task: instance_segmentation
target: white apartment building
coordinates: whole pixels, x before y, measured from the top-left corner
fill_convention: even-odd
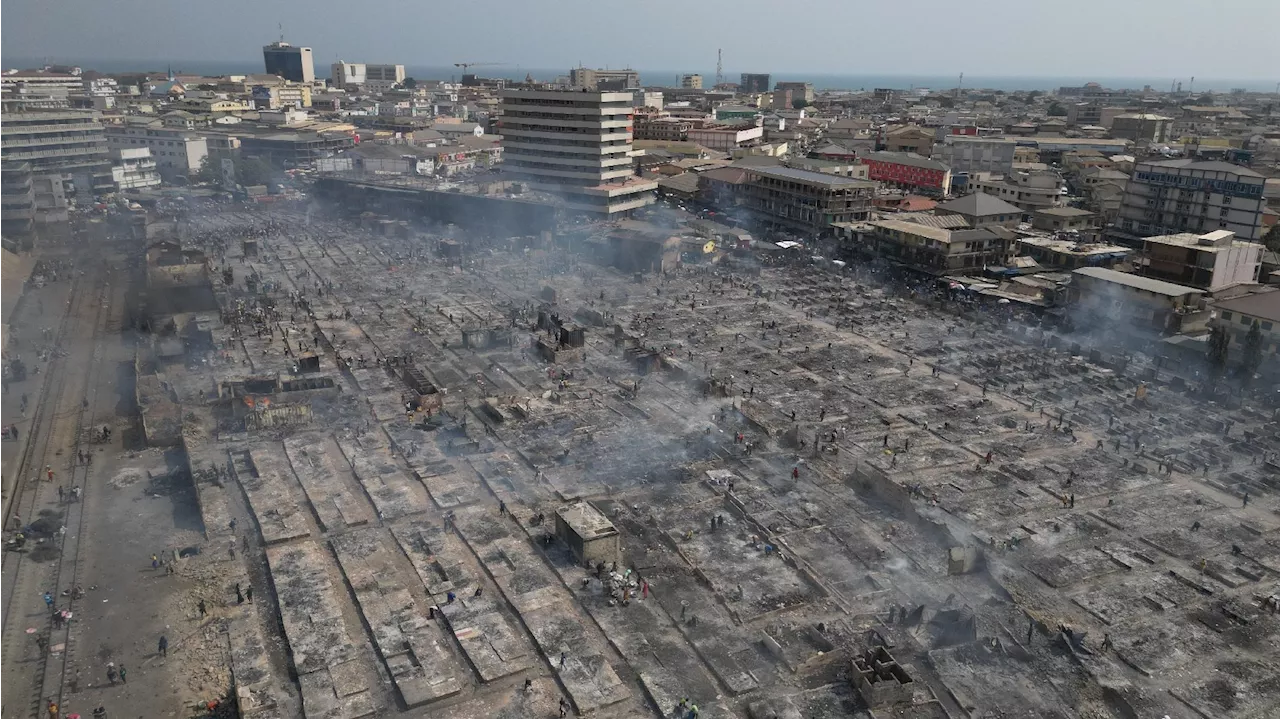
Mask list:
[[[157,165],[148,148],[136,147],[114,149],[110,152],[113,160],[112,175],[113,179],[119,190],[140,189],[159,186],[162,181],[157,169]]]
[[[500,94],[502,115],[498,123],[504,149],[503,173],[510,179],[526,182],[534,189],[562,193],[569,208],[611,216],[653,203],[657,182],[636,177],[632,171],[634,96],[632,92],[597,92],[566,90],[527,91],[505,90]]]
[[[1206,233],[1218,230],[1228,230],[1241,240],[1254,241],[1262,236],[1262,213],[1266,203],[1262,193],[1266,178],[1253,170],[1221,161],[1200,161],[1181,159],[1137,163],[1126,185],[1117,219],[1118,229],[1130,239],[1176,233]]]
[[[354,90],[362,89],[371,92],[383,92],[398,84],[403,83],[406,77],[404,65],[353,63],[339,62],[331,65],[331,79],[333,86],[341,89]]]
[[[162,177],[169,178],[180,175],[187,176],[199,170],[208,152],[208,142],[205,138],[183,129],[162,127],[159,123],[131,124],[106,128],[107,148],[114,150],[144,148],[149,150]]]
[[[406,75],[404,65],[382,64],[369,64],[365,66],[366,72],[366,78],[368,82],[387,82],[393,84],[398,84],[404,82]]]
[[[339,62],[331,64],[331,81],[334,88],[352,90],[364,85],[367,78],[367,66],[362,63],[351,63]]]

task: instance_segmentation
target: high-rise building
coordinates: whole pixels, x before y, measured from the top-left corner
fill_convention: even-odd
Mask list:
[[[636,177],[632,168],[634,98],[632,92],[594,92],[578,90],[505,90],[500,93],[502,115],[498,123],[504,149],[503,174],[510,179],[525,182],[533,189],[562,193],[568,208],[612,217],[652,203],[658,183]]]
[[[74,195],[84,202],[91,202],[96,194],[114,191],[110,157],[100,118],[96,113],[61,110],[24,112],[6,112],[0,133],[0,157],[6,165],[21,163],[27,165],[33,183],[35,220],[52,222],[67,219],[67,195]]]
[[[1181,233],[1202,234],[1227,229],[1239,240],[1256,241],[1262,236],[1262,215],[1265,204],[1263,193],[1265,178],[1253,170],[1225,162],[1179,159],[1138,163],[1126,185],[1113,232],[1116,239],[1137,247],[1145,237]]]
[[[764,73],[742,73],[740,77],[740,82],[739,91],[745,93],[764,93],[770,91],[770,74]]]
[[[703,77],[699,74],[686,74],[681,77],[680,83],[681,89],[703,89]]]
[[[291,81],[309,83],[315,80],[312,49],[308,47],[296,47],[282,41],[278,41],[263,47],[265,73],[271,75],[276,75]]]

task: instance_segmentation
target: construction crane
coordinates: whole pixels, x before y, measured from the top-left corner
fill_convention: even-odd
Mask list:
[[[465,73],[469,68],[479,66],[501,66],[506,65],[509,63],[486,62],[463,62],[461,63],[454,63],[454,67],[462,68]]]

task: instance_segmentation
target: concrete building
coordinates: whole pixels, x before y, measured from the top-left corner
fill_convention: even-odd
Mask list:
[[[503,173],[510,179],[524,181],[536,189],[562,193],[569,208],[608,216],[622,213],[653,203],[657,182],[635,177],[632,173],[634,96],[630,92],[540,91],[504,90],[501,95],[502,116],[497,125],[505,150]]]
[[[571,68],[569,75],[570,85],[576,88],[583,88],[602,92],[607,91],[633,90],[640,87],[640,77],[637,71],[630,69],[612,70],[584,68]]]
[[[252,88],[251,97],[258,109],[278,110],[284,108],[292,108],[299,109],[312,107],[311,86],[303,84],[286,84],[273,85],[257,85]]]
[[[1037,210],[1032,214],[1032,226],[1037,229],[1048,232],[1073,231],[1083,231],[1092,230],[1097,227],[1098,216],[1091,211],[1070,207],[1057,207]]]
[[[900,152],[913,153],[927,158],[932,156],[935,143],[935,132],[913,125],[908,125],[891,130],[884,135],[884,150],[891,152]]]
[[[58,110],[29,112],[5,112],[0,130],[0,160],[7,163],[27,164],[34,188],[34,218],[36,222],[55,222],[66,218],[67,198],[73,195],[88,204],[96,194],[114,191],[107,140],[98,113]]]
[[[1101,267],[1085,267],[1072,271],[1073,282],[1079,295],[1078,305],[1087,319],[1101,326],[1110,326],[1120,333],[1130,328],[1167,334],[1204,328],[1208,324],[1209,314],[1204,305],[1204,290]]]
[[[309,84],[315,81],[313,56],[311,47],[296,47],[282,41],[278,41],[263,47],[265,73],[269,75],[275,75],[291,81]]]
[[[664,104],[664,95],[661,91],[637,90],[634,93],[634,106],[638,109],[643,108],[647,108],[658,111],[662,111]]]
[[[1224,162],[1180,159],[1137,163],[1125,189],[1117,217],[1117,239],[1139,245],[1142,237],[1179,232],[1204,233],[1220,229],[1233,232],[1238,239],[1253,241],[1261,237],[1265,177],[1253,170]]]
[[[405,66],[398,64],[367,64],[365,67],[367,82],[384,82],[394,84],[400,84],[404,82],[406,78]]]
[[[782,88],[778,88],[773,91],[771,99],[771,105],[774,110],[782,110],[792,108],[796,99],[793,90]]]
[[[201,168],[209,149],[205,137],[184,129],[165,127],[158,121],[141,121],[108,128],[106,135],[107,145],[113,150],[144,148],[149,150],[162,177],[171,181],[180,176],[187,177]]]
[[[749,121],[753,122],[763,114],[759,108],[741,105],[729,105],[727,104],[716,107],[713,112],[716,120],[721,122],[730,121]],[[779,118],[780,121],[784,118]]]
[[[661,117],[649,115],[636,115],[634,129],[634,136],[635,140],[682,142],[687,140],[688,132],[694,127],[691,121],[668,117]]]
[[[1015,160],[1016,141],[1011,139],[970,136],[947,135],[942,143],[934,146],[932,158],[950,167],[953,173],[968,173],[987,172],[1003,174],[1012,173]]]
[[[766,93],[770,91],[770,74],[766,73],[742,73],[740,79],[739,92],[746,94],[753,93]]]
[[[1139,268],[1141,275],[1186,285],[1213,292],[1232,285],[1258,282],[1264,246],[1258,243],[1238,240],[1231,231],[1219,230],[1201,235],[1186,233],[1144,238]]]
[[[2,161],[0,165],[0,233],[5,239],[29,237],[34,229],[36,212],[34,186],[30,163],[18,161]]]
[[[951,171],[949,167],[937,161],[910,153],[878,152],[868,152],[860,155],[862,162],[868,165],[870,179],[893,186],[921,192],[928,195],[944,196],[949,194],[951,186]]]
[[[876,183],[870,181],[786,167],[746,167],[745,181],[737,188],[741,196],[739,204],[754,213],[761,222],[804,233],[821,233],[829,230],[833,224],[863,221],[869,216]]]
[[[240,147],[244,154],[263,158],[280,165],[300,167],[312,166],[317,159],[329,157],[352,147],[354,143],[353,136],[344,132],[292,132],[287,131],[264,135],[254,134],[240,136]]]
[[[441,134],[447,139],[456,139],[460,137],[479,137],[485,133],[483,128],[479,123],[459,122],[440,122],[432,125],[430,129]]]
[[[794,100],[803,100],[806,106],[812,104],[815,97],[814,87],[810,82],[778,82],[775,87],[776,90],[790,91]]]
[[[716,126],[692,127],[686,134],[687,140],[716,151],[729,152],[736,148],[759,142],[763,139],[765,129],[761,126],[750,125]]]
[[[119,190],[144,189],[161,185],[161,178],[157,170],[157,164],[148,148],[142,147],[112,149],[111,154],[113,161],[112,176]]]
[[[1280,353],[1280,290],[1254,293],[1216,302],[1211,307],[1217,314],[1210,324],[1227,328],[1233,351],[1237,357],[1254,322],[1258,324],[1262,339],[1263,363],[1270,362],[1272,371],[1276,371],[1276,360]]]
[[[1137,142],[1166,142],[1170,136],[1172,118],[1148,113],[1139,113],[1135,114],[1122,114],[1114,117],[1110,129],[1111,135],[1116,138],[1121,138]]]
[[[703,77],[699,74],[687,74],[681,76],[680,83],[680,87],[683,89],[703,89]]]
[[[1022,222],[1023,212],[1020,208],[996,197],[981,192],[977,192],[966,196],[938,204],[933,211],[940,216],[954,215],[963,217],[970,227],[1000,226],[1010,228],[1015,227]]]
[[[1102,267],[1111,268],[1126,261],[1132,253],[1132,249],[1121,246],[1084,242],[1068,238],[1037,236],[1033,237],[1020,237],[1015,243],[1019,255],[1030,257],[1046,268],[1071,271],[1082,267]]]
[[[929,226],[915,222],[893,219],[872,221],[862,239],[863,245],[877,254],[938,274],[943,274],[966,270],[980,270],[987,266],[1004,266],[1010,258],[1015,235],[1011,230],[997,226],[952,230]]]
[[[605,515],[588,502],[580,501],[557,510],[555,517],[556,535],[566,543],[578,561],[591,566],[599,562],[609,564],[621,560],[620,534]]]
[[[976,191],[983,192],[1000,198],[1018,207],[1025,213],[1031,214],[1038,210],[1053,207],[1057,207],[1063,205],[1065,184],[1060,175],[1051,171],[1019,171],[1005,175],[999,175],[992,173],[980,173],[969,179],[968,187]]]
[[[335,88],[353,91],[362,88],[367,80],[367,65],[360,63],[346,63],[340,61],[331,65],[331,83]]]

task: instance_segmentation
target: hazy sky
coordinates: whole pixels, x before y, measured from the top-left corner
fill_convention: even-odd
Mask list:
[[[839,0],[783,2],[744,0],[453,0],[444,3],[427,0],[4,0],[0,20],[3,57],[52,57],[166,62],[261,60],[260,47],[277,38],[279,22],[289,42],[314,48],[318,70],[337,60],[435,66],[465,61],[503,62],[530,68],[567,68],[577,64],[657,70],[712,72],[717,48],[723,48],[727,75],[746,71],[845,74],[951,74],[1021,76],[1174,77],[1280,79],[1280,0],[1074,0],[1064,3],[1041,0]]]

